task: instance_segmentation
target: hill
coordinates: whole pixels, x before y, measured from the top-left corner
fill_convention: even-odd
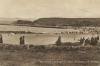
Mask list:
[[[97,26],[100,27],[100,18],[40,18],[38,19],[33,21],[27,20],[17,20],[12,23],[14,25],[28,26],[37,27],[48,27],[61,28],[66,28],[70,26],[73,27],[84,27],[88,26],[89,27],[93,27]]]
[[[35,20],[32,25],[32,26],[36,26],[49,27],[65,27],[69,26],[78,27],[91,26],[100,26],[100,18],[40,18],[36,20]]]
[[[13,23],[11,24],[15,25],[26,26],[30,26],[32,23],[32,21],[26,20],[18,20]]]

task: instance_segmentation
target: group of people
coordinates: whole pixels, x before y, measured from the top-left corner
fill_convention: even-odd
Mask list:
[[[84,37],[79,40],[80,42],[80,44],[84,45],[82,46],[89,45],[98,45],[99,37],[99,36],[95,37],[87,38],[85,39]]]
[[[89,45],[95,46],[99,44],[99,36],[95,37],[87,38],[82,37],[84,38],[80,38],[79,43],[80,41],[80,45],[84,46]],[[56,45],[59,46],[62,44],[61,40],[61,36],[59,36],[56,42]]]

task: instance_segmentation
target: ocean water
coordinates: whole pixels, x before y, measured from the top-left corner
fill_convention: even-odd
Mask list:
[[[81,30],[81,29],[76,30],[74,29],[62,29],[52,28],[48,28],[34,27],[19,26],[5,25],[0,25],[0,31],[23,31],[30,32],[34,32],[35,34],[21,34],[7,33],[2,34],[3,38],[3,42],[6,44],[19,44],[20,40],[18,39],[22,36],[25,36],[25,44],[41,45],[43,45],[53,44],[57,41],[59,34],[61,37],[62,42],[78,42],[80,38],[85,37],[85,38],[89,38],[95,36],[97,36],[96,32],[95,34],[87,33],[89,34],[69,34],[65,32],[73,32],[71,31],[76,32],[77,32]],[[43,33],[41,34],[36,34],[37,33]]]

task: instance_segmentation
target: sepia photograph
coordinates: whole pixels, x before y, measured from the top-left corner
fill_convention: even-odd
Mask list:
[[[100,0],[0,0],[0,66],[100,66]]]

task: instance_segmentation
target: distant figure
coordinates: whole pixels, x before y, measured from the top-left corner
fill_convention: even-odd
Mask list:
[[[88,37],[85,41],[85,44],[88,45],[91,43]]]
[[[24,36],[21,36],[20,39],[20,45],[24,45],[25,43]]]
[[[96,37],[92,37],[91,40],[91,45],[97,45],[98,43],[99,38],[98,37],[94,38]]]
[[[99,40],[99,36],[97,36],[96,39]]]
[[[85,38],[84,37],[79,40],[81,45],[84,46],[85,46]]]
[[[0,35],[0,43],[3,43],[2,35]]]
[[[56,45],[59,46],[61,45],[61,36],[59,36],[56,42]]]

